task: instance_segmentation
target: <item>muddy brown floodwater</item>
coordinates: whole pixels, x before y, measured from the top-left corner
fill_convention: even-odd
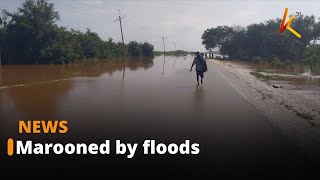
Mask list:
[[[208,61],[208,70],[205,74],[204,84],[196,88],[195,72],[189,72],[192,61],[192,56],[180,57],[167,57],[166,62],[161,55],[152,59],[137,59],[128,61],[125,70],[123,61],[97,62],[91,62],[67,65],[5,66],[1,68],[0,103],[0,142],[5,142],[10,137],[23,140],[29,139],[42,142],[59,142],[63,143],[74,142],[103,143],[106,139],[140,143],[148,139],[153,139],[160,143],[173,143],[180,144],[187,140],[200,144],[201,153],[197,155],[144,155],[141,151],[130,161],[123,156],[75,156],[31,156],[13,157],[15,161],[5,156],[7,168],[16,168],[20,167],[19,172],[30,173],[31,169],[45,169],[50,166],[56,173],[60,170],[68,172],[72,169],[76,172],[112,171],[118,169],[133,169],[148,172],[145,168],[160,171],[169,170],[177,172],[191,172],[195,175],[201,174],[214,175],[220,172],[222,176],[231,175],[259,173],[264,174],[276,174],[280,173],[287,177],[289,173],[293,176],[313,173],[314,164],[278,129],[270,125],[268,118],[249,101],[242,92],[233,85],[234,77],[223,68],[215,63]],[[68,121],[68,133],[63,135],[57,134],[18,134],[18,120],[60,120],[64,119]],[[30,166],[29,161],[42,161],[34,166]]]
[[[15,129],[18,120],[39,119],[49,120],[56,119],[67,119],[75,122],[78,133],[82,129],[89,131],[93,130],[81,125],[88,119],[94,119],[95,123],[103,123],[107,117],[111,119],[118,115],[121,119],[126,119],[125,114],[143,111],[152,112],[148,108],[156,109],[149,105],[156,101],[156,99],[166,95],[166,90],[165,86],[160,84],[167,82],[170,77],[181,77],[179,72],[189,68],[190,62],[185,59],[187,58],[167,57],[166,63],[161,56],[154,58],[129,59],[125,64],[123,60],[118,60],[94,62],[85,62],[67,65],[12,65],[2,67],[0,73],[0,109],[1,125],[14,128],[3,128],[10,134],[17,133]],[[157,112],[166,109],[165,104],[168,101],[159,101]],[[190,80],[190,85],[177,87],[181,89],[188,88],[192,88],[194,82]],[[161,94],[160,97],[153,95],[157,93]],[[147,104],[146,109],[141,109],[145,104]],[[146,102],[140,104],[141,100],[146,100]],[[168,83],[174,83],[175,78]],[[139,117],[141,120],[146,118]]]

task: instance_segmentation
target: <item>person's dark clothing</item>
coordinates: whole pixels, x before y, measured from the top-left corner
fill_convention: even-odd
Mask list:
[[[193,62],[192,66],[195,65],[196,65],[196,70],[203,71],[205,72],[207,70],[207,66],[206,61],[203,57],[199,56],[196,56]]]
[[[202,56],[198,55],[199,56],[196,56],[192,64],[191,68],[191,70],[193,66],[196,65],[196,76],[198,84],[199,86],[199,75],[201,78],[201,84],[203,84],[204,72],[208,71],[207,70],[207,66],[206,61]]]
[[[201,84],[203,84],[204,72],[205,71],[200,70],[196,70],[196,76],[198,84],[199,86],[199,75],[201,78]]]

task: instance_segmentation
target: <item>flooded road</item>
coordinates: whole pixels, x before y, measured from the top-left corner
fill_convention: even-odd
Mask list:
[[[309,173],[313,165],[287,137],[269,123],[266,117],[259,111],[228,81],[226,72],[214,63],[208,62],[209,71],[205,75],[204,85],[196,88],[195,72],[189,72],[192,60],[192,56],[182,57],[166,57],[165,65],[162,55],[152,60],[137,60],[128,62],[123,77],[123,63],[119,62],[97,63],[85,63],[72,65],[8,66],[1,69],[0,109],[2,141],[9,137],[29,138],[33,135],[19,135],[17,129],[18,120],[68,120],[69,132],[66,136],[43,135],[46,141],[56,141],[54,140],[83,142],[92,141],[96,142],[108,139],[120,139],[124,141],[136,141],[140,142],[146,139],[154,139],[160,142],[177,143],[188,139],[199,143],[201,151],[200,156],[165,156],[154,158],[141,155],[136,157],[136,161],[149,160],[158,165],[168,166],[174,168],[192,168],[196,171],[207,173],[215,170],[219,172],[229,171],[241,171],[245,173],[271,171],[275,173]],[[107,163],[110,159],[100,157],[94,160],[99,163]],[[67,158],[67,164],[75,160],[71,158]],[[112,161],[112,166],[116,167],[117,162]],[[77,163],[88,163],[84,160]],[[142,164],[146,166],[150,163]]]

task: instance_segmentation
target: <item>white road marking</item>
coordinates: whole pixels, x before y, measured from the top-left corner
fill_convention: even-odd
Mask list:
[[[217,71],[221,77],[223,77],[236,91],[244,98],[249,102],[251,102],[251,100],[247,97],[245,97],[247,96],[243,94],[240,89],[239,89],[231,82],[224,76],[221,72]]]
[[[57,80],[44,81],[33,83],[26,84],[22,84],[7,86],[0,87],[0,89],[6,89],[18,87],[22,87],[32,85],[42,84],[53,83],[63,81],[71,80],[73,78],[67,78],[63,79]]]

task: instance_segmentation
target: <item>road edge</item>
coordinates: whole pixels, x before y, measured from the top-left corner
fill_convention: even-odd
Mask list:
[[[270,85],[266,84],[266,83],[256,79],[253,75],[244,76],[238,72],[236,68],[217,60],[210,60],[208,61],[216,64],[222,68],[218,68],[223,72],[218,72],[220,76],[226,80],[240,95],[250,103],[265,116],[266,116],[270,124],[274,127],[280,130],[281,133],[288,137],[289,140],[293,142],[312,160],[318,165],[320,165],[320,130],[319,126],[314,126],[309,122],[302,118],[296,115],[296,113],[291,109],[287,107],[285,103],[275,101],[274,99],[268,99],[264,93],[263,90],[270,92]],[[257,84],[261,87],[257,88],[253,87],[253,83]]]

